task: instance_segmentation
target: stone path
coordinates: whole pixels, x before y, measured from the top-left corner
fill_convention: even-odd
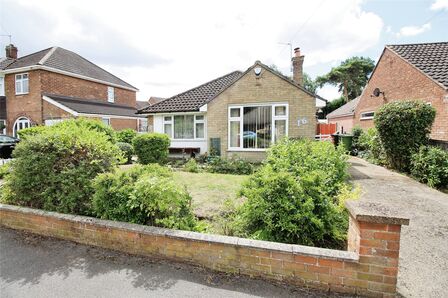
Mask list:
[[[448,297],[448,195],[428,187],[408,177],[371,164],[359,158],[350,158],[352,181],[361,185],[364,192],[362,200],[376,201],[401,210],[410,218],[410,225],[402,227],[402,234],[400,254],[400,264],[398,280],[398,292],[405,297]]]

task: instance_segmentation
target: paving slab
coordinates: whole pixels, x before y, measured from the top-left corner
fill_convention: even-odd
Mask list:
[[[353,157],[350,161],[351,165],[350,172],[353,183],[362,185],[363,193],[361,200],[367,203],[377,203],[400,211],[403,216],[410,219],[408,226],[402,226],[402,233],[400,253],[400,263],[398,279],[398,293],[405,297],[448,297],[448,195],[426,186],[406,176],[369,163],[362,159]]]

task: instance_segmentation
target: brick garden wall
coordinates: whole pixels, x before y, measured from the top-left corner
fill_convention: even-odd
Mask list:
[[[0,224],[10,228],[24,230],[43,235],[61,238],[81,243],[114,249],[134,254],[151,256],[195,264],[215,270],[276,280],[280,280],[296,285],[340,292],[380,297],[393,297],[396,290],[401,223],[375,223],[360,221],[358,215],[354,214],[350,218],[350,229],[348,237],[349,251],[342,251],[295,245],[245,239],[240,238],[174,230],[102,220],[86,217],[61,214],[7,205],[0,205]]]

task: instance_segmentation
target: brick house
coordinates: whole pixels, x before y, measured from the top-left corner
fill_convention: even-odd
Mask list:
[[[65,119],[77,117],[86,117],[99,119],[118,130],[126,128],[145,130],[147,126],[147,120],[136,113],[137,109],[136,96],[138,89],[75,53],[59,47],[48,48],[23,57],[17,58],[17,48],[9,44],[6,48],[6,58],[0,59],[0,86],[1,122],[6,125],[5,133],[16,136],[18,130],[34,125],[49,125]]]
[[[430,136],[433,140],[448,143],[448,42],[395,45],[386,46],[374,70],[355,110],[355,124],[363,128],[374,127],[373,119],[375,111],[381,106],[386,103],[399,100],[421,100],[433,106],[436,110],[436,116]],[[374,90],[378,88],[375,96]]]
[[[165,133],[170,136],[172,153],[179,150],[191,149],[201,154],[212,151],[224,157],[230,157],[234,155],[252,160],[262,160],[265,156],[266,149],[274,142],[283,136],[315,138],[316,124],[316,95],[304,89],[302,68],[304,56],[300,56],[300,51],[297,47],[293,60],[293,81],[258,61],[244,72],[235,71],[186,91],[139,110],[139,113],[148,115],[149,126],[156,132]]]
[[[342,134],[347,133],[351,133],[354,126],[355,116],[355,110],[359,102],[360,97],[356,97],[358,98],[353,99],[337,109],[333,111],[326,116],[329,124],[336,124],[336,131]]]

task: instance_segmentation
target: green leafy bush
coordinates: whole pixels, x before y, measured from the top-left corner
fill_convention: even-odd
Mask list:
[[[200,169],[199,168],[198,164],[194,158],[191,158],[184,166],[184,170],[188,172],[197,173],[198,173]]]
[[[8,164],[4,164],[0,166],[0,179],[4,179],[8,173],[9,173],[10,169]]]
[[[76,119],[71,119],[65,120],[54,125],[54,127],[59,127],[63,128],[65,127],[69,128],[75,126],[84,129],[96,131],[100,133],[105,134],[108,140],[114,143],[116,142],[116,134],[112,127],[105,124],[99,120],[95,119],[83,118],[78,118]]]
[[[26,139],[27,137],[36,135],[41,133],[48,127],[44,126],[34,126],[20,130],[17,132],[18,136],[22,139]]]
[[[132,145],[128,143],[122,142],[117,142],[116,144],[121,151],[125,159],[124,163],[127,164],[131,164],[132,162],[132,158],[134,151]]]
[[[448,152],[438,147],[422,146],[418,152],[412,155],[411,168],[411,173],[417,180],[427,184],[431,187],[446,189],[448,188]]]
[[[353,127],[352,132],[353,139],[352,140],[352,150],[354,154],[356,154],[360,151],[359,148],[359,139],[361,135],[363,132],[362,128],[358,126],[354,126],[356,127]]]
[[[169,137],[165,134],[155,133],[144,133],[136,136],[133,141],[134,152],[138,157],[139,162],[142,164],[157,163],[162,164],[166,162],[168,155],[168,149],[170,145],[170,141]]]
[[[386,164],[386,158],[384,150],[375,128],[370,128],[367,130],[362,132],[358,139],[357,143],[358,151],[359,156],[375,164],[384,165]]]
[[[254,171],[254,165],[250,162],[244,159],[240,158],[233,158],[227,159],[219,157],[211,157],[208,162],[206,170],[213,173],[244,175],[252,174]]]
[[[94,214],[101,218],[169,228],[188,230],[197,230],[199,226],[197,221],[192,212],[191,207],[191,198],[185,189],[176,184],[172,178],[172,174],[168,169],[155,164],[144,166],[137,166],[125,171],[118,171],[114,173],[108,173],[99,175],[95,180],[94,185],[96,191],[93,200]]]
[[[385,152],[389,165],[396,170],[407,172],[410,170],[411,158],[412,154],[418,151],[421,146],[427,144],[431,126],[434,121],[436,112],[434,108],[421,101],[396,101],[384,105],[376,112],[374,120],[377,131]]]
[[[133,139],[137,136],[137,132],[135,130],[128,128],[126,129],[121,130],[117,132],[116,133],[116,137],[118,142],[129,143],[127,144],[132,144]]]
[[[337,199],[340,191],[344,189],[347,176],[347,158],[342,148],[335,149],[331,143],[323,142],[314,142],[310,140],[289,140],[285,139],[275,145],[269,150],[266,162],[243,186],[241,193],[247,200],[238,211],[238,215],[235,220],[236,231],[242,231],[243,235],[251,238],[290,243],[328,247],[343,247],[346,235],[348,219],[346,214]]]
[[[73,120],[72,125],[57,125],[48,127],[37,135],[28,137],[19,143],[13,153],[15,158],[11,163],[11,173],[7,176],[3,200],[9,203],[65,213],[81,214],[88,215],[91,211],[91,198],[93,191],[91,180],[99,173],[107,172],[114,168],[121,157],[121,153],[117,146],[111,143],[107,135],[94,130],[90,130],[78,125]]]

